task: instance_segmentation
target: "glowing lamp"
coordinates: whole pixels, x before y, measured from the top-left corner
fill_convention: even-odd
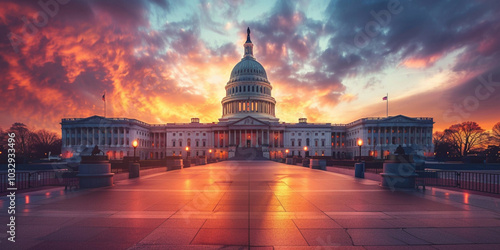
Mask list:
[[[288,148],[287,150],[286,148],[285,153],[288,154],[289,152]]]
[[[362,139],[358,139],[357,143],[359,147],[359,157],[361,163],[361,150],[363,143]]]
[[[138,141],[136,140],[135,139],[132,143],[132,145],[134,149],[134,162],[137,162],[136,157],[136,149],[138,145]]]
[[[305,150],[303,151],[308,151],[308,147],[306,146],[305,145],[303,149]]]

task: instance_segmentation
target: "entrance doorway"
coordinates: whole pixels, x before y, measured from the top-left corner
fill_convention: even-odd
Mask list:
[[[247,140],[247,144],[246,142],[248,148],[249,147],[251,146],[251,140]]]

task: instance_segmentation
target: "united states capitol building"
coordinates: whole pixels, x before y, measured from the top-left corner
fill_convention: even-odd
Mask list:
[[[64,158],[71,158],[90,153],[95,144],[112,159],[121,159],[125,156],[133,156],[132,141],[138,140],[137,155],[142,159],[162,159],[168,156],[186,156],[188,151],[191,156],[205,156],[213,158],[228,159],[234,157],[243,148],[252,148],[263,158],[281,158],[287,156],[330,156],[336,158],[352,158],[359,155],[358,139],[362,139],[361,155],[380,158],[391,153],[400,145],[409,153],[428,156],[434,152],[432,140],[433,118],[409,117],[401,115],[386,117],[362,118],[347,124],[315,123],[308,123],[306,118],[298,118],[298,123],[281,123],[275,114],[276,99],[272,96],[272,86],[263,67],[253,55],[253,46],[248,29],[247,39],[244,45],[244,56],[233,68],[229,80],[225,86],[226,95],[222,100],[222,116],[217,123],[200,123],[199,118],[192,118],[190,123],[149,124],[135,119],[94,116],[86,118],[62,118],[62,153]]]

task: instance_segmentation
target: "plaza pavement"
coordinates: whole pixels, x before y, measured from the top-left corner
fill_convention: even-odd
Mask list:
[[[154,174],[134,179],[117,181],[113,187],[88,190],[65,191],[60,188],[17,194],[16,243],[6,242],[4,230],[0,241],[1,249],[152,249],[244,249],[250,246],[257,249],[379,249],[500,249],[500,199],[496,198],[431,188],[426,190],[394,191],[380,187],[378,182],[355,178],[351,176],[266,161],[228,161],[213,164]],[[1,219],[4,228],[7,221],[7,199],[1,197]]]

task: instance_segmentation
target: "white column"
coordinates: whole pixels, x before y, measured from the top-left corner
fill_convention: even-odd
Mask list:
[[[101,133],[102,135],[100,127],[97,127],[97,134],[98,140],[97,145],[101,145]]]
[[[374,127],[371,127],[371,144],[372,146],[376,146],[374,142]],[[371,147],[374,148],[376,147]]]
[[[387,135],[388,138],[387,145],[390,145],[392,142],[392,126],[390,126],[389,128],[388,126],[388,131],[389,131]]]
[[[265,131],[261,130],[260,129],[261,133],[261,145],[264,144],[265,144],[264,139],[263,132]]]
[[[126,146],[126,138],[125,127],[123,127],[122,130],[122,141],[121,145],[124,146]]]

